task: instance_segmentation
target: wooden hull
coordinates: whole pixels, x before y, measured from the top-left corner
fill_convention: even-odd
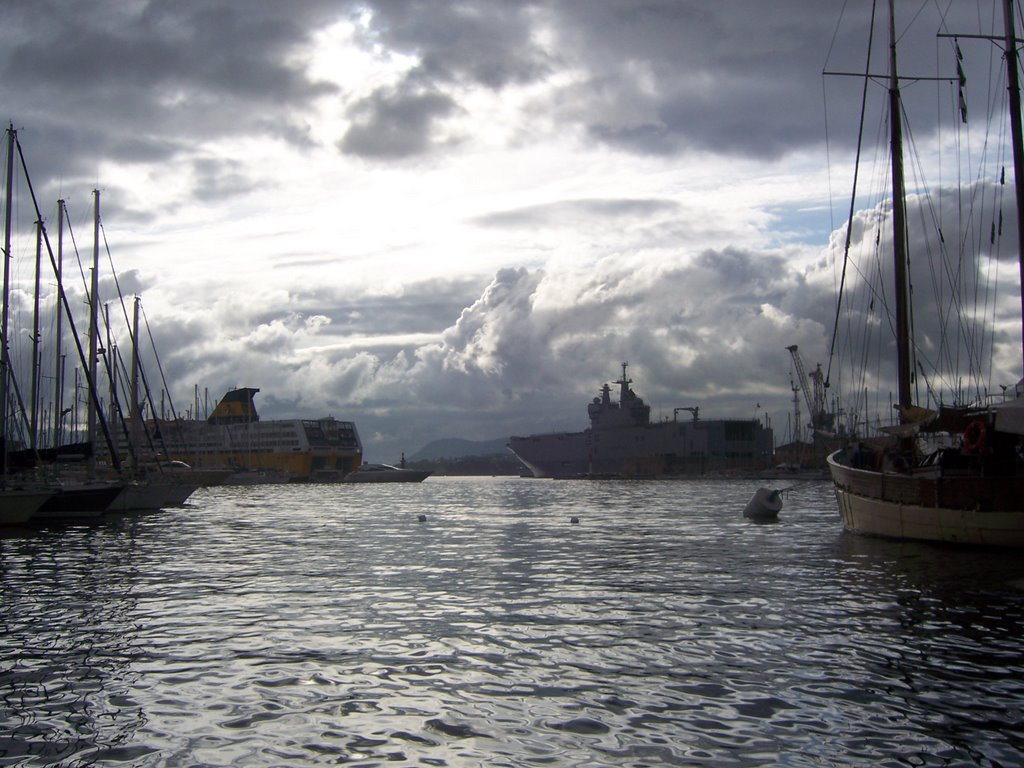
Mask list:
[[[846,464],[842,451],[828,456],[828,465],[834,482],[839,510],[845,528],[851,532],[900,539],[1024,549],[1024,477],[942,476],[936,471],[925,476],[854,468]]]

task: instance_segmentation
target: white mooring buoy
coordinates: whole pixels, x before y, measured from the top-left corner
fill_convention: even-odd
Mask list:
[[[757,490],[744,509],[743,516],[755,520],[767,520],[776,518],[783,505],[782,494],[779,489],[770,489],[762,487]]]

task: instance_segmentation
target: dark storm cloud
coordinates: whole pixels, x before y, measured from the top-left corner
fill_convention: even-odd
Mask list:
[[[388,89],[375,92],[372,96],[353,105],[349,112],[353,123],[339,144],[339,148],[344,152],[377,159],[399,159],[423,154],[440,143],[444,143],[448,140],[436,135],[436,123],[456,111],[456,103],[444,94],[433,92],[405,93],[400,90]]]
[[[777,274],[786,267],[784,261],[781,257],[764,254],[753,254],[733,248],[718,251],[706,251],[695,259],[695,266],[716,273],[725,284],[733,285],[754,284],[769,280],[773,273]]]
[[[548,84],[550,89],[535,96],[521,119],[542,115],[554,131],[575,130],[594,141],[646,155],[701,150],[736,156],[776,158],[823,140],[820,72],[825,63],[846,71],[864,67],[865,10],[847,8],[838,45],[829,48],[841,10],[835,3],[809,4],[799,1],[710,3],[663,0],[512,2],[505,0],[450,2],[209,2],[186,0],[126,3],[109,0],[67,3],[56,0],[9,0],[0,6],[0,78],[7,114],[39,135],[61,164],[63,174],[92,171],[104,156],[123,161],[166,161],[186,153],[197,140],[259,134],[302,146],[313,141],[305,119],[314,101],[331,94],[353,121],[338,143],[342,151],[381,160],[403,159],[449,148],[457,139],[440,129],[447,118],[469,109],[463,94],[475,88],[496,92],[517,85]],[[359,15],[366,8],[371,15],[356,44],[412,57],[416,64],[400,80],[353,101],[328,83],[311,80],[302,63],[316,33],[334,22]],[[934,66],[938,24],[916,33],[907,67]],[[855,122],[846,110],[837,111],[833,130],[846,141]],[[951,16],[943,28],[977,32],[982,21]],[[571,82],[558,82],[557,75],[572,73]]]
[[[653,0],[622,2],[479,2],[374,3],[374,39],[419,60],[408,79],[436,93],[471,85],[498,91],[509,86],[543,81],[560,72],[574,72],[574,83],[559,86],[532,107],[560,124],[578,127],[593,140],[642,154],[668,154],[687,149],[702,149],[737,155],[775,157],[821,139],[820,102],[808,94],[820,92],[818,76],[837,13],[835,8],[816,8],[795,0],[780,3],[738,2],[723,4]]]
[[[821,142],[824,136],[823,88],[832,89],[833,78],[822,83],[822,69],[857,73],[870,64],[866,56],[870,8],[836,3],[810,4],[801,0],[736,0],[725,4],[675,0],[516,2],[480,0],[473,2],[374,3],[374,40],[419,59],[409,79],[428,91],[453,93],[469,84],[496,91],[515,85],[553,81],[554,74],[572,72],[574,82],[557,85],[531,107],[561,129],[576,127],[593,140],[640,154],[667,155],[691,149],[744,157],[776,158]],[[901,17],[901,44],[907,72],[923,76],[955,72],[951,41],[936,38],[937,32],[991,33],[994,20],[951,6],[940,19],[909,27]],[[857,100],[836,98],[828,103],[833,138],[842,143],[853,142]],[[984,81],[977,69],[990,59],[988,43],[978,43],[966,63],[972,83]],[[870,71],[885,72],[885,34],[877,33]],[[984,93],[973,96],[979,106],[984,103]]]
[[[379,159],[401,159],[425,154],[459,140],[440,131],[439,123],[460,110],[456,93],[462,87],[481,87],[498,92],[507,85],[527,83],[541,78],[548,70],[545,53],[531,40],[533,33],[528,4],[424,2],[412,3],[374,3],[373,41],[382,40],[394,51],[417,57],[418,63],[397,86],[383,87],[348,108],[353,124],[338,145],[343,152]]]
[[[775,2],[683,3],[668,0],[627,3],[568,3],[561,6],[560,37],[592,76],[569,90],[570,114],[583,123],[591,137],[640,153],[663,154],[690,149],[749,156],[776,157],[821,139],[819,102],[807,96],[820,92],[818,76],[837,10],[793,1]]]
[[[679,208],[675,201],[631,199],[587,199],[583,200],[565,200],[554,203],[492,213],[475,219],[474,223],[485,226],[520,227],[551,226],[576,226],[582,221],[590,220],[596,217],[604,219],[629,218],[641,218],[669,213]]]
[[[369,293],[353,293],[342,287],[318,287],[291,294],[288,304],[289,309],[307,316],[323,316],[331,322],[323,331],[324,335],[344,338],[369,334],[380,336],[408,333],[439,333],[449,327],[453,318],[478,297],[482,288],[481,280],[456,276],[451,278],[437,278],[406,283],[398,295],[376,295]],[[266,323],[273,319],[273,314],[259,314],[254,318],[257,323]]]
[[[193,161],[193,196],[196,200],[208,203],[222,202],[234,196],[244,194],[261,184],[249,176],[246,165],[238,161],[207,158],[200,158]]]
[[[544,4],[506,0],[452,3],[445,0],[430,0],[414,3],[395,3],[386,1],[367,3],[375,9],[375,30],[387,44],[404,53],[417,55],[421,62],[413,74],[413,78],[432,83],[471,83],[497,90],[511,84],[528,83],[542,78],[552,68],[548,52],[539,45],[536,36],[537,12]]]
[[[0,54],[0,74],[5,112],[48,146],[38,154],[54,156],[62,174],[95,172],[96,163],[107,157],[123,162],[163,162],[187,152],[196,141],[236,135],[269,134],[287,141],[306,141],[299,117],[310,101],[333,90],[327,83],[311,82],[293,58],[309,45],[311,34],[339,11],[325,12],[326,4],[308,2],[288,7],[272,2],[223,3],[190,1],[125,3],[112,0],[66,3],[55,0],[10,0],[0,5],[0,25],[4,54]]]
[[[181,0],[128,3],[106,0],[72,3],[14,0],[5,4],[4,19],[18,37],[7,59],[7,72],[30,93],[34,87],[44,95],[69,95],[79,107],[97,101],[96,109],[115,109],[110,118],[139,118],[163,100],[168,104],[150,119],[166,117],[178,110],[208,109],[215,113],[222,107],[253,101],[262,106],[298,104],[325,91],[326,84],[309,82],[297,66],[286,63],[287,57],[307,46],[317,21],[327,17],[312,2],[284,11],[277,2],[213,3]],[[222,114],[218,120],[225,127],[250,115]],[[213,103],[215,99],[229,99],[228,104]]]

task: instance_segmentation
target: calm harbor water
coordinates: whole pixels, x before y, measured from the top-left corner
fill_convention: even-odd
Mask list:
[[[889,542],[843,534],[829,484],[807,484],[788,494],[778,523],[757,525],[741,516],[758,482],[565,482],[504,478],[431,478],[419,486],[272,486],[202,490],[182,509],[4,534],[0,539],[0,766],[289,766],[293,765],[540,766],[1011,766],[1024,764],[1024,560],[1019,554]]]

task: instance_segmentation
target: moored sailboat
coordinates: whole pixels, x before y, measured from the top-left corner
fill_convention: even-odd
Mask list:
[[[1024,548],[1024,463],[1021,452],[1024,441],[1024,387],[1017,385],[1014,398],[996,403],[980,402],[953,408],[924,409],[915,405],[912,381],[916,369],[913,353],[906,197],[903,167],[902,107],[896,61],[895,3],[889,2],[889,122],[890,128],[893,244],[898,401],[894,406],[900,423],[887,429],[887,440],[872,444],[861,442],[831,454],[828,459],[842,521],[847,531],[908,540]],[[1005,46],[1018,221],[1018,248],[1024,246],[1024,152],[1022,146],[1017,54],[1012,0],[1004,0]],[[939,431],[953,438],[948,444],[926,453],[918,444],[919,435]],[[1024,277],[1024,257],[1020,258],[1021,272]]]
[[[40,507],[54,495],[54,491],[41,487],[13,487],[5,485],[0,491],[0,527],[17,525],[28,521],[36,514]]]
[[[39,273],[44,241],[55,275],[59,275],[15,129],[10,125],[7,131],[7,153],[5,198],[3,308],[0,330],[2,353],[0,360],[0,403],[4,404],[0,418],[0,437],[3,443],[4,488],[10,480],[23,489],[36,489],[39,493],[39,505],[28,518],[92,517],[101,515],[122,490],[123,483],[98,479],[95,472],[95,423],[97,419],[109,444],[109,431],[99,412],[99,402],[95,387],[97,353],[96,328],[97,316],[96,263],[98,258],[99,198],[96,192],[93,283],[89,296],[92,316],[90,324],[90,357],[86,359],[73,324],[72,314],[61,281],[57,280],[57,293],[61,307],[68,317],[80,358],[88,364],[85,374],[90,412],[87,439],[83,446],[88,472],[46,477],[40,473],[40,459],[43,454],[37,442],[39,420],[37,412],[38,384],[38,305]],[[14,426],[8,418],[8,404],[17,401],[21,412],[25,412],[12,370],[9,349],[9,313],[11,242],[12,219],[11,214],[15,147],[19,158],[36,217],[36,307],[34,315],[32,370],[27,448],[18,452],[24,455],[23,472],[16,476],[8,474],[16,465],[11,461]],[[55,445],[49,452],[55,459],[66,454]],[[10,507],[21,506],[23,500],[20,495]],[[114,468],[120,470],[115,457]]]
[[[9,443],[7,437],[7,422],[10,368],[8,336],[9,332],[9,264],[11,249],[13,174],[15,139],[13,125],[8,128],[7,139],[4,220],[2,307],[0,323],[0,526],[15,525],[28,521],[42,505],[53,497],[54,490],[32,483],[12,483],[9,473]]]
[[[40,486],[40,506],[31,516],[39,519],[73,517],[98,517],[107,511],[149,510],[182,505],[199,486],[222,483],[224,473],[192,470],[189,466],[157,457],[141,459],[142,404],[139,397],[138,322],[139,298],[135,302],[135,319],[130,331],[132,354],[130,419],[123,419],[116,393],[119,357],[110,336],[109,313],[104,313],[107,330],[106,350],[100,349],[98,280],[100,240],[100,191],[94,191],[93,239],[91,280],[85,291],[90,316],[87,348],[81,343],[61,277],[64,200],[58,201],[58,247],[56,259],[50,244],[14,126],[8,128],[5,234],[5,256],[10,260],[11,192],[16,147],[36,218],[36,271],[31,362],[32,383],[27,410],[11,370],[7,343],[3,343],[3,375],[0,379],[0,401],[15,403],[29,413],[18,439],[11,439],[15,428],[4,409],[0,432],[7,439],[3,440],[3,468],[17,485],[20,494],[12,500],[8,514],[0,497],[0,522],[25,521],[24,488],[31,484]],[[38,322],[40,265],[44,245],[56,278],[57,313],[54,375],[53,434],[43,437],[38,416],[40,365]],[[77,407],[63,408],[63,381],[60,320],[65,316],[80,359],[87,407],[86,435],[74,434],[79,442],[66,442],[62,417]],[[126,471],[97,394],[101,354],[110,380],[111,423],[124,424],[131,467]],[[8,275],[5,261],[3,316],[0,333],[7,340],[7,311]],[[76,404],[79,386],[76,372]]]

